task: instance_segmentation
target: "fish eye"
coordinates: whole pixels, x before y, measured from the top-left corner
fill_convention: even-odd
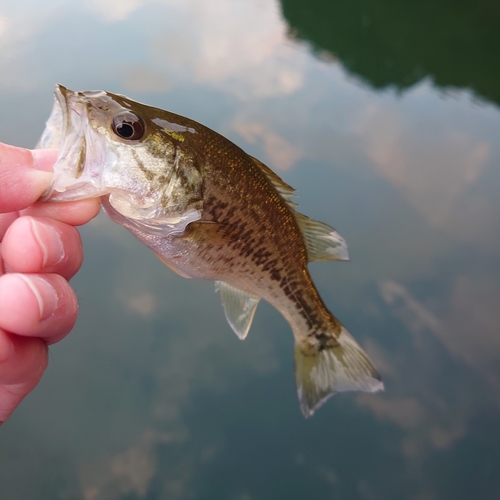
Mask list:
[[[139,140],[144,136],[145,128],[144,122],[140,117],[129,111],[127,111],[117,115],[113,118],[112,127],[114,133],[123,139],[130,140]]]

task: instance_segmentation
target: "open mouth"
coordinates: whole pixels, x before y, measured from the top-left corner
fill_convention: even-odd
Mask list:
[[[53,108],[37,148],[59,148],[58,158],[54,166],[54,175],[52,185],[41,197],[41,201],[66,201],[82,199],[97,196],[96,189],[88,175],[84,175],[87,161],[86,155],[87,149],[86,129],[88,120],[87,113],[87,103],[84,96],[67,89],[61,85],[57,85],[55,91],[55,98]]]
[[[166,227],[169,232],[183,230],[188,223],[200,218],[200,211],[194,208],[173,215],[158,201],[159,191],[153,189],[144,177],[140,168],[122,159],[120,164],[120,155],[116,145],[110,140],[105,128],[109,114],[99,114],[109,103],[105,101],[106,93],[102,91],[73,92],[60,85],[56,85],[54,105],[37,148],[58,148],[59,152],[54,168],[54,173],[51,187],[41,196],[40,201],[55,201],[60,202],[81,200],[109,195],[106,200],[113,209],[123,217],[132,220],[143,221],[149,232],[164,232]],[[118,112],[122,110],[121,105],[115,103]]]

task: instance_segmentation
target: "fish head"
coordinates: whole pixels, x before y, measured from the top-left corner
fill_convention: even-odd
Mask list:
[[[123,96],[103,91],[75,92],[57,84],[53,109],[37,148],[59,148],[59,154],[55,165],[52,185],[43,196],[42,200],[61,201],[77,200],[103,196],[115,212],[128,219],[147,220],[153,224],[170,223],[174,224],[180,220],[196,220],[200,218],[202,205],[202,175],[191,147],[184,145],[186,135],[197,134],[196,128],[190,124],[176,122],[177,115],[133,101]]]

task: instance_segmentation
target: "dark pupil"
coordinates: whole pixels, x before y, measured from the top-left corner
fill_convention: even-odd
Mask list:
[[[134,128],[132,124],[130,123],[120,123],[116,128],[117,134],[123,138],[129,138],[133,136],[134,132]]]
[[[144,123],[140,117],[130,112],[125,112],[127,113],[120,114],[115,117],[112,124],[114,132],[120,137],[124,139],[135,140],[140,140],[144,136],[145,128]]]

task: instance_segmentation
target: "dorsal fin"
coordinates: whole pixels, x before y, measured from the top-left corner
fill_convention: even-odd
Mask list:
[[[258,167],[267,177],[292,210],[293,214],[297,221],[305,240],[309,261],[331,260],[344,261],[349,260],[346,242],[342,236],[334,229],[326,224],[312,219],[300,213],[296,212],[295,208],[297,204],[291,201],[291,197],[296,196],[296,191],[267,166],[255,158],[251,157],[254,162]]]
[[[227,320],[232,329],[241,340],[245,339],[252,323],[256,308],[260,300],[260,298],[222,281],[215,281],[215,292],[220,291],[222,303]]]
[[[342,261],[349,261],[347,245],[343,237],[334,229],[326,224],[312,219],[300,213],[295,212],[295,216],[305,240],[309,261],[331,260]]]
[[[292,187],[283,181],[279,176],[263,163],[254,157],[250,157],[256,165],[267,177],[279,193],[285,200],[291,208],[292,208],[298,205],[291,200],[292,197],[296,196],[296,190]]]

